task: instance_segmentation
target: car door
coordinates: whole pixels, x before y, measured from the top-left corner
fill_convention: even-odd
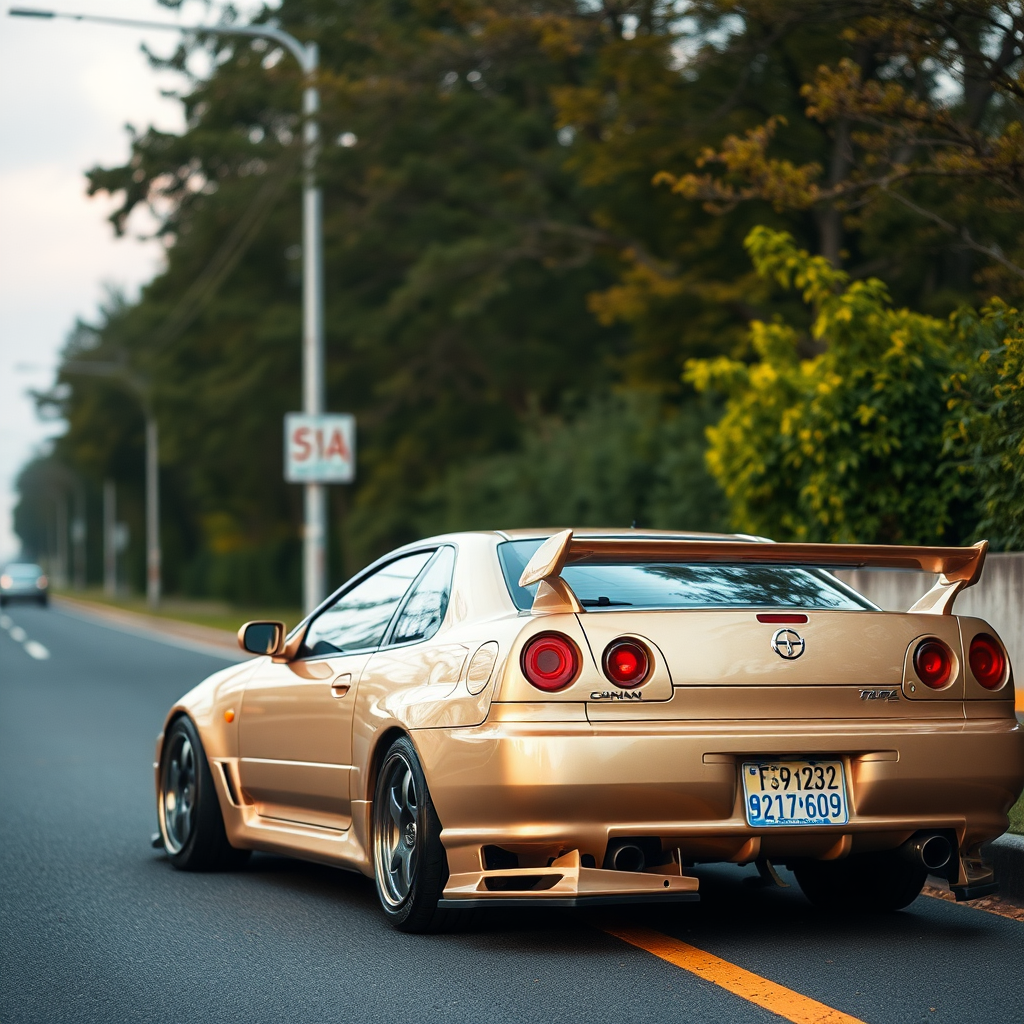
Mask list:
[[[347,828],[351,820],[350,779],[352,760],[352,720],[356,691],[365,665],[382,640],[409,587],[434,552],[427,549],[388,562],[353,584],[309,623],[297,660],[282,664],[265,659],[246,686],[242,702],[239,729],[239,775],[243,791],[262,816],[336,828]]]

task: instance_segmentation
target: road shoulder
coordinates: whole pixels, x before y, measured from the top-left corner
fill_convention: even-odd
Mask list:
[[[235,634],[229,631],[168,618],[125,610],[65,596],[55,596],[50,599],[56,608],[81,618],[91,619],[110,627],[137,634],[162,642],[218,656],[233,661],[247,660],[248,656],[239,650]]]

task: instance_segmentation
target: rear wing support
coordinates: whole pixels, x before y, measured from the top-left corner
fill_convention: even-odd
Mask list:
[[[968,547],[935,547],[917,546],[759,542],[697,539],[605,537],[575,537],[570,529],[550,536],[535,553],[518,580],[521,588],[540,583],[532,607],[533,613],[582,612],[586,610],[560,574],[566,565],[581,563],[633,563],[639,561],[780,565],[835,569],[878,568],[913,570],[939,575],[937,583],[909,611],[950,615],[957,594],[980,580],[988,548],[987,540]]]

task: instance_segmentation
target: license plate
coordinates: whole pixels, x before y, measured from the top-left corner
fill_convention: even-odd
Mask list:
[[[839,761],[787,761],[744,762],[741,767],[747,820],[751,826],[767,827],[846,824],[849,819],[843,763]]]

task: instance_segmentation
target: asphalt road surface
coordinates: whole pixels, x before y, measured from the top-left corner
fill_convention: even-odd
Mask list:
[[[155,826],[152,773],[153,741],[169,703],[225,661],[91,622],[64,612],[14,606],[0,629],[0,1020],[5,1024],[108,1021],[211,1022],[515,1022],[768,1022],[786,1019],[813,1022],[1020,1024],[1024,1019],[1024,923],[923,895],[904,913],[869,919],[835,921],[815,913],[794,887],[768,889],[751,884],[752,869],[702,870],[703,902],[666,909],[604,913],[513,911],[486,915],[472,932],[451,936],[407,936],[391,930],[378,911],[372,882],[354,874],[261,854],[237,874],[178,874],[148,843]],[[641,949],[609,934],[615,930],[642,937]]]

